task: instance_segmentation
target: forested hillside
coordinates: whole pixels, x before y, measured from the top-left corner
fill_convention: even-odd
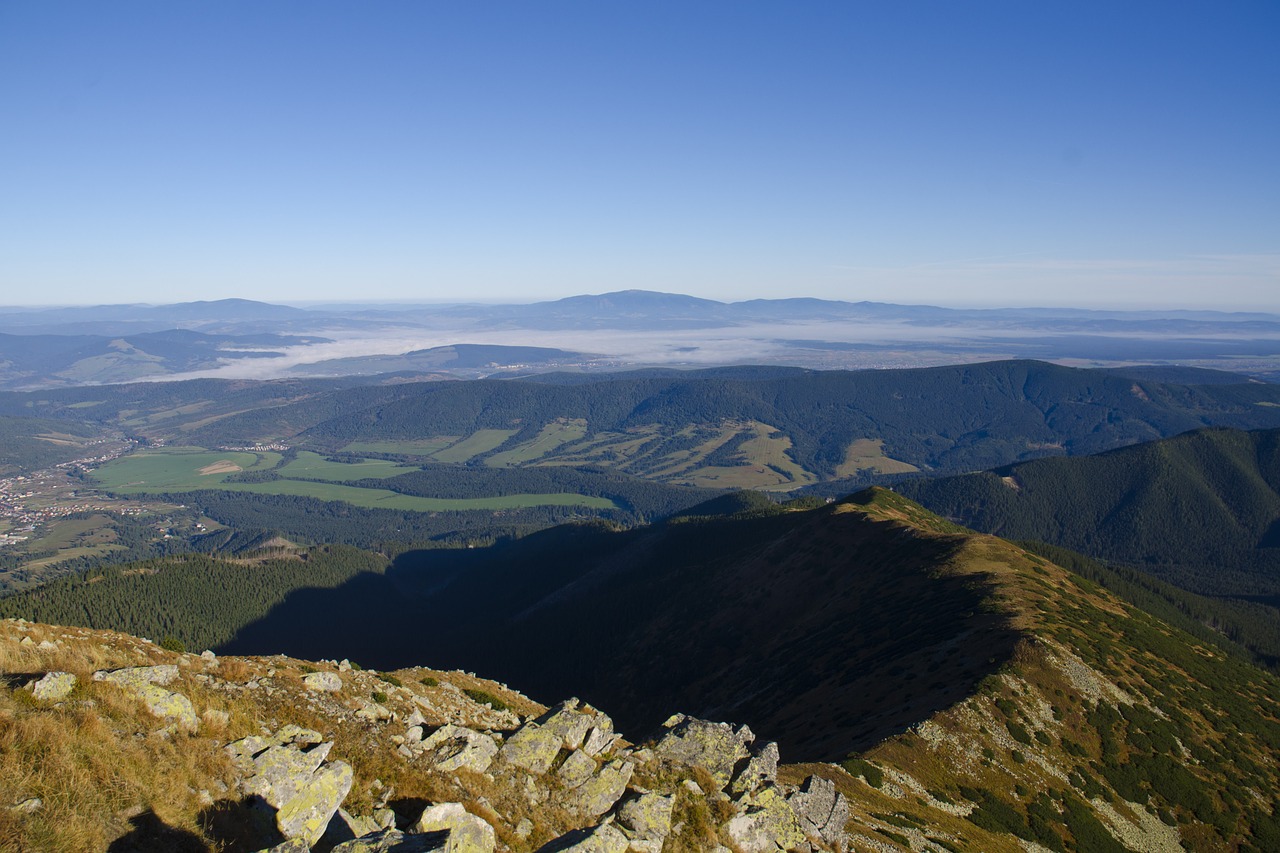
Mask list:
[[[1274,597],[1280,594],[1280,429],[1249,431],[1210,428],[1089,457],[1043,459],[957,477],[901,483],[895,488],[939,513],[975,529],[1015,539],[1033,539],[1065,547],[1100,559],[1139,567],[1191,590],[1209,595]]]

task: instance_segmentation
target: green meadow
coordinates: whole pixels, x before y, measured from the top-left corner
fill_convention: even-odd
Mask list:
[[[410,466],[402,466],[390,461],[380,460],[364,460],[352,463],[332,461],[316,453],[308,451],[300,451],[295,459],[278,469],[280,475],[287,478],[322,480],[338,482],[344,482],[370,478],[387,478],[420,469]]]
[[[416,469],[381,460],[367,460],[357,463],[332,462],[315,453],[301,452],[294,461],[277,470],[282,478],[258,483],[225,482],[229,474],[272,469],[282,460],[279,452],[220,452],[191,447],[176,447],[141,450],[100,467],[92,475],[102,487],[117,494],[165,493],[207,489],[307,497],[328,501],[340,501],[361,507],[423,512],[514,509],[544,506],[577,506],[605,510],[617,506],[609,499],[569,493],[520,494],[462,499],[446,499],[404,495],[386,489],[353,487],[341,481],[390,477]]]
[[[241,472],[270,469],[280,461],[281,455],[273,452],[213,451],[195,447],[165,447],[138,451],[104,465],[94,471],[93,476],[104,488],[119,494],[129,494],[186,491],[219,487],[228,475]]]

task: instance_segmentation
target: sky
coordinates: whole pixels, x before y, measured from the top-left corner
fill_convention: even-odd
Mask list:
[[[723,300],[793,296],[965,306],[1193,307],[1280,310],[1280,3],[1240,1],[834,2],[561,2],[255,0],[86,2],[7,0],[0,4],[0,304],[156,303],[234,297],[279,301],[528,301],[641,287]]]

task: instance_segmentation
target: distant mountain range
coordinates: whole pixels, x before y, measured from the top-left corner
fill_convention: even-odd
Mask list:
[[[238,298],[164,305],[111,305],[32,309],[0,308],[0,335],[17,335],[31,342],[24,355],[14,343],[0,348],[0,387],[51,387],[165,377],[197,370],[240,371],[227,376],[333,375],[414,372],[474,378],[518,365],[525,373],[556,369],[595,371],[666,365],[706,367],[717,364],[768,363],[817,368],[906,367],[1000,358],[1077,359],[1094,363],[1169,362],[1230,369],[1265,379],[1280,375],[1280,314],[1199,311],[1098,311],[1058,308],[961,309],[805,298],[757,299],[728,303],[677,294],[632,290],[525,304],[444,304],[283,306]],[[506,354],[469,365],[466,359],[436,360],[431,351],[459,345],[545,350],[547,358]],[[244,371],[255,347],[273,362]],[[336,341],[355,348],[349,353],[342,347],[307,350],[308,346]],[[167,334],[166,349],[144,335]],[[277,357],[289,346],[289,358]]]

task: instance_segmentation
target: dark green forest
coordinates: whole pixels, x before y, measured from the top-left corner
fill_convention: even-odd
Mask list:
[[[963,476],[900,483],[894,488],[936,512],[974,529],[1013,539],[1039,540],[1106,561],[1140,568],[1202,595],[1248,597],[1265,602],[1280,594],[1280,430],[1247,431],[1210,428],[1089,457],[1043,459]]]
[[[190,650],[214,649],[232,640],[241,628],[264,617],[290,594],[306,588],[334,589],[360,573],[377,573],[386,569],[386,557],[337,544],[310,549],[293,556],[233,562],[194,554],[97,569],[55,581],[20,595],[0,598],[0,617],[122,631],[156,640],[174,637]]]

